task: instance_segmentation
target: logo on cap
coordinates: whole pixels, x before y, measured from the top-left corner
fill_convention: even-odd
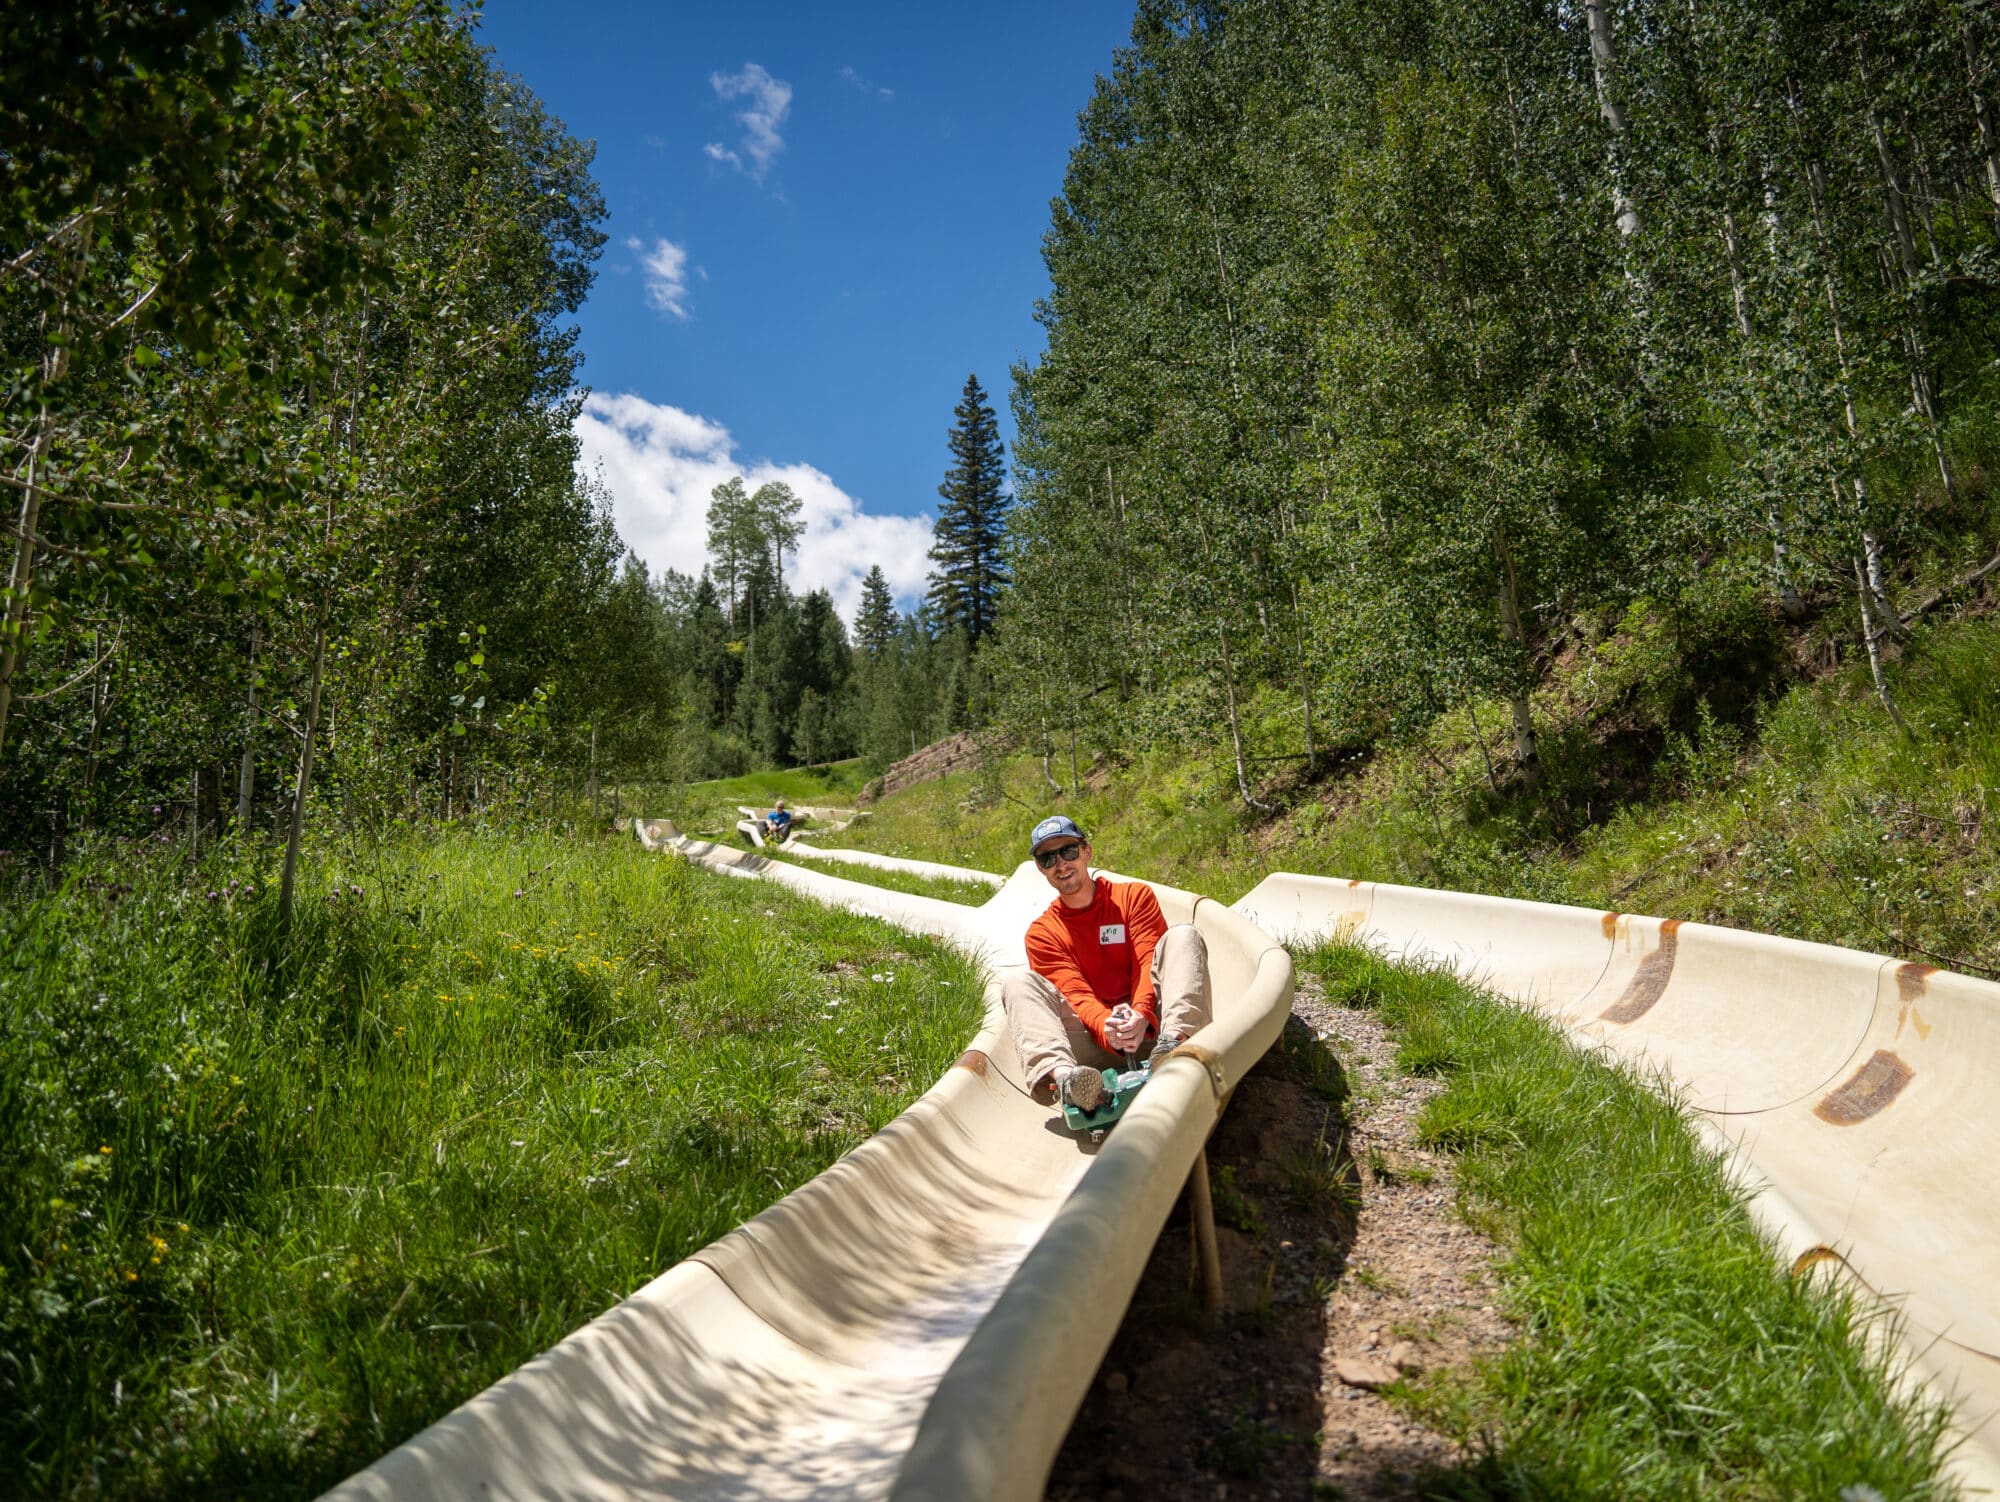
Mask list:
[[[1067,816],[1056,815],[1045,819],[1035,825],[1030,838],[1031,851],[1039,847],[1042,842],[1053,837],[1062,836],[1083,840],[1084,836],[1073,820]]]

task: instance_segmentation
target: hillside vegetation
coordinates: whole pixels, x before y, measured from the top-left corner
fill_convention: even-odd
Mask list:
[[[1099,864],[1234,899],[1274,869],[1480,891],[1721,923],[1925,960],[1978,974],[2000,974],[2000,934],[1992,923],[2000,877],[2000,622],[1975,618],[1926,628],[1892,671],[1910,732],[1882,716],[1864,665],[1855,662],[1744,704],[1744,683],[1718,683],[1716,701],[1734,700],[1727,719],[1698,700],[1691,733],[1672,728],[1679,664],[1667,625],[1634,615],[1597,640],[1576,642],[1535,702],[1553,725],[1547,786],[1526,798],[1497,778],[1499,728],[1490,703],[1436,725],[1407,744],[1277,788],[1283,810],[1267,817],[1242,807],[1225,747],[1084,761],[1080,789],[1056,791],[1036,757],[995,757],[987,771],[926,783],[880,802],[872,819],[823,841],[1008,871],[1026,857],[1026,830],[1043,811],[1069,811],[1092,834]],[[1773,655],[1782,658],[1786,643],[1773,627]]]

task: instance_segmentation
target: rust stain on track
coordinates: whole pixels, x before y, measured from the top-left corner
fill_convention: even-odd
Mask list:
[[[1668,919],[1662,921],[1659,932],[1659,947],[1644,958],[1621,996],[1600,1014],[1600,1020],[1621,1024],[1629,1024],[1645,1014],[1657,1003],[1671,980],[1677,956],[1677,935],[1682,920]],[[1609,915],[1615,923],[1617,914]]]
[[[1905,962],[1897,966],[1896,976],[1900,1001],[1896,1036],[1900,1038],[1906,1024],[1914,1023],[1919,1039],[1927,1039],[1932,1029],[1917,1010],[1917,1002],[1927,994],[1929,976],[1938,973],[1938,967],[1916,962]]]
[[[1814,1109],[1814,1115],[1835,1126],[1854,1125],[1875,1115],[1893,1103],[1915,1075],[1911,1067],[1893,1052],[1878,1049],[1850,1079],[1822,1099]]]

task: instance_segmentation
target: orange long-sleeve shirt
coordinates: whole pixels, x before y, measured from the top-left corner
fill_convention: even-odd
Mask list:
[[[1167,926],[1156,896],[1143,883],[1117,883],[1098,875],[1091,905],[1073,910],[1056,900],[1028,926],[1025,946],[1031,969],[1054,984],[1102,1047],[1110,1048],[1105,1025],[1115,1005],[1126,1001],[1158,1031],[1158,1011],[1150,965],[1154,951]]]

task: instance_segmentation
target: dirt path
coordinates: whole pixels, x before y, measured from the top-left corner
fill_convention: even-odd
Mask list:
[[[1128,1313],[1055,1463],[1047,1495],[1058,1502],[1318,1496],[1375,1499],[1416,1497],[1416,1476],[1460,1458],[1450,1440],[1403,1417],[1373,1389],[1397,1377],[1464,1362],[1510,1333],[1493,1304],[1492,1244],[1455,1217],[1451,1160],[1415,1145],[1414,1119],[1438,1083],[1395,1074],[1392,1046],[1373,1014],[1329,1005],[1304,977],[1283,1039],[1238,1088],[1208,1150],[1230,1312],[1212,1321],[1200,1309],[1184,1200],[1158,1241]]]

